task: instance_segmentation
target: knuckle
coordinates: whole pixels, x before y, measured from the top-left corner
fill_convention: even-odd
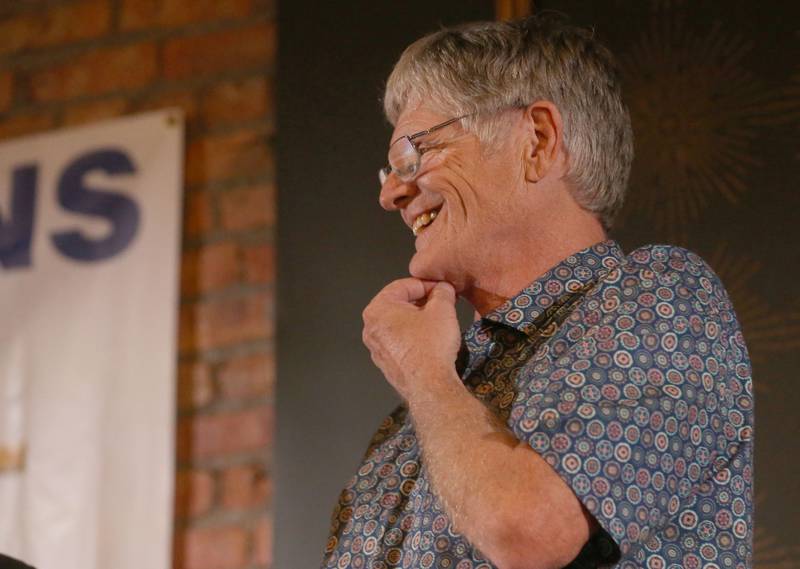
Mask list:
[[[363,327],[362,334],[362,340],[364,344],[371,348],[378,344],[378,334],[374,326],[368,326]]]
[[[362,312],[362,319],[365,323],[370,320],[371,320],[374,309],[374,308],[371,302]]]

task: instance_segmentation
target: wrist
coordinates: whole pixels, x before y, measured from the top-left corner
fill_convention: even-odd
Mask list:
[[[405,397],[411,409],[432,403],[448,400],[461,393],[468,393],[454,366],[419,366],[412,371],[413,379],[410,383],[411,387]]]

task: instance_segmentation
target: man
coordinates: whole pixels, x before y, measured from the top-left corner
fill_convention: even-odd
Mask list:
[[[588,32],[552,18],[535,18],[515,23],[485,23],[438,31],[412,44],[400,58],[387,83],[384,109],[395,128],[389,148],[389,166],[381,171],[381,206],[399,213],[414,235],[416,251],[410,263],[410,277],[388,284],[364,310],[364,340],[376,365],[405,401],[383,423],[335,508],[323,566],[344,568],[429,567],[475,568],[646,567],[751,567],[752,530],[752,390],[749,357],[726,290],[708,266],[693,253],[671,246],[646,246],[626,255],[606,234],[622,201],[633,153],[631,130],[611,55]],[[454,306],[457,294],[475,306],[476,320],[461,339]]]

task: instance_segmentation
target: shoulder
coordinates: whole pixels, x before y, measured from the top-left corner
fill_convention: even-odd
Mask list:
[[[729,296],[720,278],[706,261],[694,252],[682,247],[663,244],[641,246],[627,254],[615,271],[611,272],[601,285],[601,294],[617,293],[630,302],[652,304],[668,314],[670,307],[676,308],[679,304],[682,312],[691,312],[710,316],[732,311]]]
[[[706,277],[717,278],[709,264],[696,253],[683,247],[664,244],[653,244],[639,247],[625,256],[622,265],[633,270],[649,270],[659,275],[669,275],[673,274],[693,276],[697,278]]]
[[[631,355],[617,354],[623,362],[634,362],[638,356],[649,361],[642,353],[647,351],[658,356],[658,361],[666,367],[673,365],[680,368],[686,363],[708,363],[714,369],[719,358],[728,357],[749,367],[749,359],[740,324],[729,296],[721,280],[708,263],[697,254],[684,248],[670,245],[648,245],[634,250],[622,258],[617,266],[605,276],[575,316],[578,321],[597,323],[600,327],[597,334],[605,339],[609,349],[627,348]]]

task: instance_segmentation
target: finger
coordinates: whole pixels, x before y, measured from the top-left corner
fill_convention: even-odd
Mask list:
[[[434,285],[427,286],[425,281],[414,278],[405,278],[394,281],[388,285],[381,291],[380,295],[390,299],[405,302],[414,302],[425,298]]]
[[[428,298],[428,303],[439,301],[444,302],[450,305],[454,305],[456,300],[455,289],[449,282],[441,281],[434,286]]]
[[[427,297],[430,293],[440,281],[428,280],[421,280],[422,283],[425,288],[425,292],[426,296]]]

